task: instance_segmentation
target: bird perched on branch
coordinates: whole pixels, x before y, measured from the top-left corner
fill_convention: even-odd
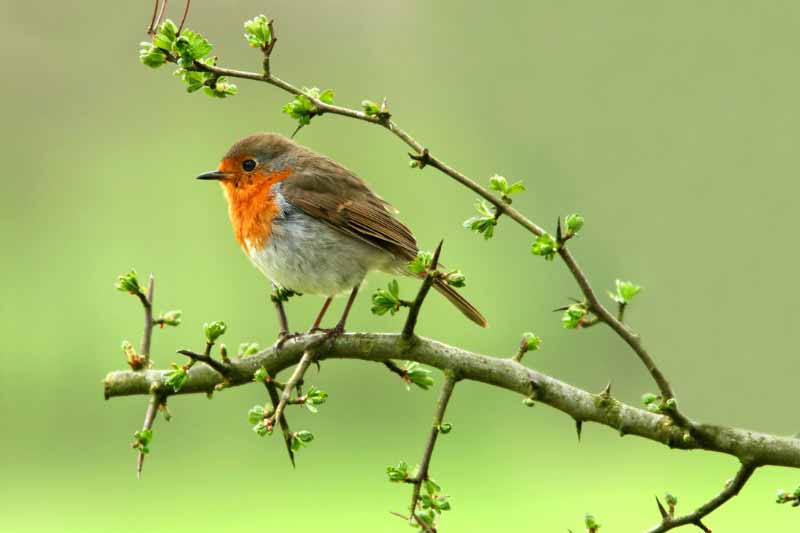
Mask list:
[[[418,255],[417,243],[410,229],[393,216],[394,208],[374,193],[364,181],[336,162],[277,134],[264,133],[247,136],[231,147],[216,170],[199,175],[198,179],[219,181],[228,202],[230,218],[236,239],[256,267],[277,286],[306,294],[319,294],[327,297],[311,329],[317,331],[333,297],[349,290],[350,296],[340,320],[329,333],[338,334],[344,331],[345,323],[360,286],[368,272],[376,270],[395,275],[412,275],[407,264]],[[487,322],[480,312],[449,285],[437,278],[433,286],[474,323],[485,327]]]

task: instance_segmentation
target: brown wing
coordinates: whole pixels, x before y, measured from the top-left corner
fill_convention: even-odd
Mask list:
[[[306,150],[297,158],[292,175],[283,182],[282,192],[288,202],[310,215],[326,222],[340,231],[387,251],[404,260],[412,260],[417,254],[417,244],[411,230],[392,215],[392,206],[372,192],[366,183],[345,168],[327,158]]]

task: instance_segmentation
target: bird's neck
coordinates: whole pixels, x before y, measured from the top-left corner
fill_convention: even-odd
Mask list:
[[[272,189],[273,185],[289,176],[291,171],[287,170],[257,177],[246,182],[223,182],[222,186],[228,202],[230,219],[233,227],[235,238],[244,249],[249,252],[249,247],[261,248],[266,244],[270,237],[272,222],[279,213],[279,207]]]

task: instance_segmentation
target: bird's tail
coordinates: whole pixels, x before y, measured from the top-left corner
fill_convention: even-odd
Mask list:
[[[458,292],[453,288],[440,280],[436,280],[433,287],[456,307],[469,319],[476,324],[482,327],[487,327],[488,323],[483,315],[469,302]]]

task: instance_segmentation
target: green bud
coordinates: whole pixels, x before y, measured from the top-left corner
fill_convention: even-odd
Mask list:
[[[137,450],[143,454],[148,454],[150,450],[149,445],[151,444],[153,437],[153,431],[150,429],[142,429],[134,433],[134,443],[132,444],[132,448]]]
[[[587,513],[585,516],[585,524],[587,528],[591,531],[595,531],[602,526],[596,521],[595,517],[591,514]]]
[[[181,324],[182,316],[182,311],[178,310],[171,310],[162,314],[155,322],[162,326],[171,326],[176,327]]]
[[[642,288],[634,283],[617,279],[616,282],[616,293],[609,292],[609,296],[615,301],[620,304],[626,304],[641,291]]]
[[[558,244],[554,238],[548,233],[544,233],[538,237],[531,247],[531,252],[535,255],[543,257],[547,260],[552,261],[555,257],[558,250]]]
[[[380,105],[372,101],[368,100],[363,100],[361,103],[364,113],[370,116],[375,116],[380,114],[381,110]]]
[[[668,410],[675,410],[677,407],[677,403],[675,399],[673,398],[669,398],[671,399],[666,400],[663,405],[663,409]]]
[[[386,470],[389,480],[393,482],[398,482],[406,480],[409,476],[408,468],[408,464],[402,461],[396,466],[388,466]]]
[[[572,214],[565,217],[566,236],[569,237],[576,235],[582,228],[584,224],[584,219],[581,215],[577,214]]]
[[[265,411],[263,406],[257,405],[248,411],[248,422],[253,425],[258,423],[262,421],[265,417]]]
[[[463,273],[459,270],[453,270],[444,275],[444,281],[449,285],[453,287],[460,288],[466,285],[465,277]]]
[[[562,324],[565,329],[576,329],[581,324],[581,320],[589,313],[584,304],[573,304],[565,310],[562,316]]]
[[[260,382],[266,382],[271,379],[269,374],[267,370],[262,366],[254,373],[253,381]]]
[[[139,283],[136,271],[132,269],[129,273],[120,275],[118,277],[115,286],[119,291],[136,295],[143,294],[143,290]]]
[[[525,398],[524,398],[522,402],[525,406],[530,407],[536,406],[535,405],[535,401],[533,398],[527,397]]]
[[[166,53],[149,42],[140,42],[139,58],[140,60],[145,66],[155,69],[163,65],[167,62],[167,57]]]
[[[227,327],[225,323],[221,321],[214,321],[210,323],[205,323],[203,327],[205,337],[209,343],[213,343],[226,332]]]
[[[448,423],[443,423],[438,426],[438,431],[443,434],[448,434],[452,429],[452,424]]]
[[[270,43],[272,39],[271,31],[269,25],[270,21],[264,14],[256,16],[252,19],[245,21],[244,26],[245,31],[244,35],[249,45],[254,48],[260,48],[265,49]]]
[[[188,380],[188,372],[185,368],[174,363],[171,363],[172,370],[168,371],[166,375],[165,385],[172,388],[176,393],[179,392]]]
[[[672,507],[674,507],[677,505],[678,501],[677,497],[676,497],[670,493],[666,493],[665,495],[665,499],[668,505]]]
[[[302,430],[292,434],[291,439],[291,447],[293,451],[298,451],[302,447],[306,446],[313,441],[314,437],[312,433],[306,430]]]
[[[524,332],[520,343],[520,347],[524,352],[531,351],[537,351],[540,347],[541,343],[541,339],[532,332]]]
[[[240,343],[237,354],[237,357],[244,358],[258,353],[259,349],[259,344],[254,342],[243,342],[245,343]]]
[[[431,371],[422,367],[416,362],[409,362],[407,361],[403,368],[406,376],[406,380],[409,385],[413,384],[424,390],[428,389],[435,383],[431,375]]]
[[[426,274],[431,265],[433,256],[432,252],[424,251],[419,251],[415,259],[408,263],[408,267],[411,272],[417,274]]]
[[[642,395],[642,401],[645,405],[649,405],[655,402],[661,398],[655,394],[651,393],[646,393]]]

